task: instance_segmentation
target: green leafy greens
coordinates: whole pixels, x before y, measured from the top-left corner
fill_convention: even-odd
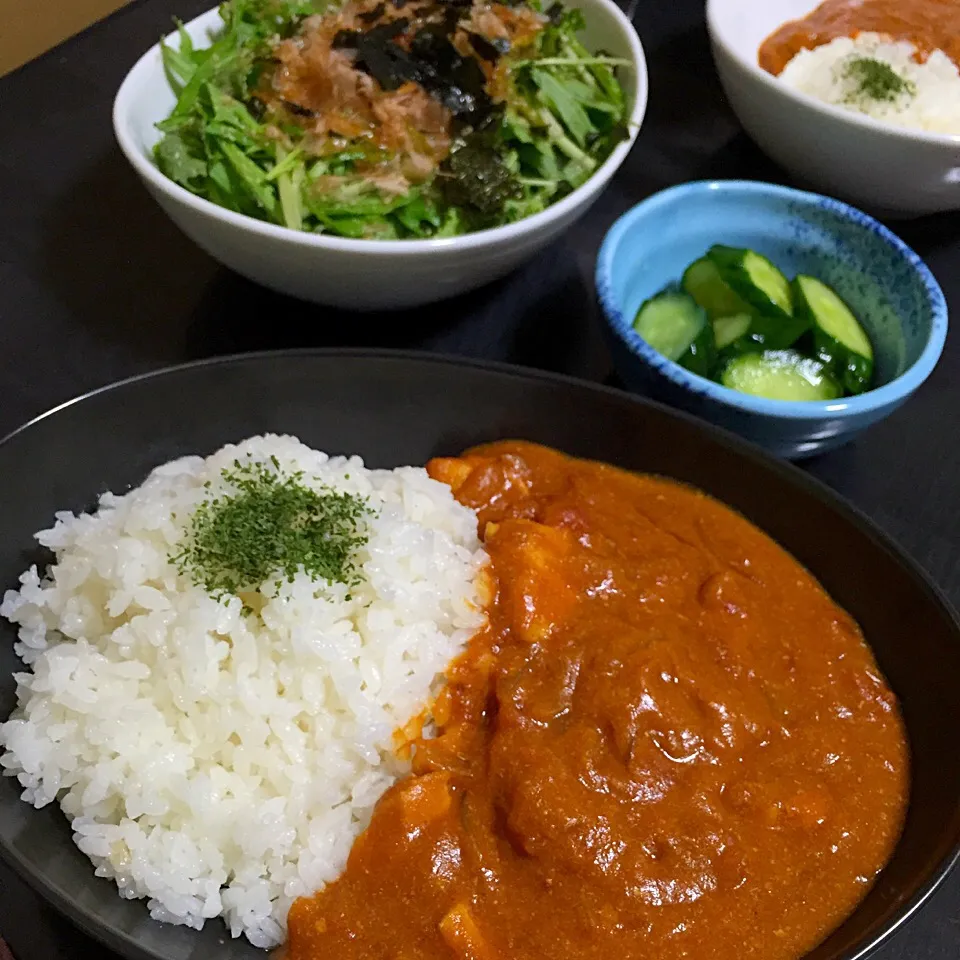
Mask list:
[[[435,26],[415,38],[410,55],[393,42],[389,23],[342,38],[375,66],[398,73],[396,83],[419,77],[425,90],[452,109],[453,121],[450,154],[427,180],[399,191],[386,191],[363,172],[378,160],[377,147],[362,138],[346,139],[335,152],[312,150],[307,113],[295,105],[281,115],[270,112],[259,94],[276,68],[276,43],[298,34],[306,18],[325,10],[323,0],[229,0],[220,7],[223,27],[209,47],[198,49],[181,26],[178,45],[162,44],[165,72],[178,100],[169,117],[157,125],[163,134],[154,151],[161,172],[193,193],[233,211],[298,230],[360,238],[398,239],[449,236],[516,221],[540,211],[586,182],[626,133],[627,104],[615,70],[627,64],[586,49],[577,37],[584,25],[581,12],[555,5],[547,11],[534,40],[514,52],[474,35],[476,60],[463,56],[447,78],[433,66],[439,61],[413,62],[414,55],[442,57]],[[506,79],[495,98],[482,89],[473,96],[463,93],[483,75],[477,64],[502,57]],[[467,17],[470,3],[447,4]],[[539,11],[538,0],[529,0],[528,6]]]

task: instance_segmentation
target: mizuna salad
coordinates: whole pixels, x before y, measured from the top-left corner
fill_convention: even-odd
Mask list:
[[[627,103],[615,71],[629,64],[585,47],[578,36],[584,25],[582,12],[557,5],[541,10],[538,0],[508,4],[475,0],[354,0],[330,5],[304,0],[229,0],[220,8],[224,27],[207,49],[196,49],[181,26],[178,46],[163,44],[164,67],[178,100],[170,116],[158,125],[163,134],[154,151],[160,171],[195,194],[231,210],[299,230],[356,238],[390,239],[447,237],[513,222],[540,211],[584,183],[626,135]]]

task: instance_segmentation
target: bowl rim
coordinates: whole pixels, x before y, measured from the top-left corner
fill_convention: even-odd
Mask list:
[[[651,407],[693,424],[744,459],[761,462],[779,478],[799,486],[842,514],[878,548],[891,556],[933,604],[937,605],[954,631],[960,636],[960,614],[937,582],[898,541],[850,499],[796,465],[772,455],[734,433],[684,411],[614,387],[565,374],[502,362],[421,350],[354,347],[291,348],[225,355],[188,361],[125,377],[78,394],[41,412],[0,437],[0,449],[31,428],[84,401],[168,376],[223,365],[238,365],[299,356],[376,359],[403,362],[417,361],[443,366],[464,367],[520,379],[547,382],[618,398],[622,402],[641,407]],[[80,905],[71,892],[49,882],[39,869],[0,837],[0,857],[29,887],[96,940],[126,955],[129,946],[158,958],[162,955],[140,944],[135,934],[105,925],[87,905]],[[836,960],[864,960],[910,921],[960,865],[960,842],[949,848],[873,938],[862,941]]]
[[[609,327],[627,349],[679,386],[729,407],[753,414],[804,421],[852,416],[882,409],[909,396],[926,380],[937,364],[945,343],[948,325],[948,311],[944,294],[929,268],[917,253],[888,228],[856,207],[831,197],[760,181],[740,180],[700,180],[677,185],[653,194],[624,213],[613,225],[604,238],[597,259],[595,280],[602,309]],[[612,289],[614,255],[628,229],[651,212],[684,200],[713,192],[752,196],[774,196],[791,200],[804,206],[824,209],[874,233],[900,256],[914,271],[923,287],[932,315],[927,341],[916,360],[905,370],[888,383],[859,395],[828,401],[795,401],[773,400],[738,392],[688,370],[659,353],[636,333],[613,298]]]
[[[139,78],[160,55],[160,44],[178,41],[178,30],[172,31],[142,54],[126,74],[115,96],[112,109],[114,135],[125,157],[148,186],[195,213],[266,239],[286,241],[302,247],[349,253],[366,252],[389,256],[491,247],[534,233],[574,211],[604,185],[621,165],[632,148],[644,120],[649,96],[648,68],[642,42],[632,22],[614,0],[578,0],[583,4],[602,8],[612,17],[630,51],[631,67],[635,77],[635,97],[627,122],[628,135],[586,181],[565,197],[535,214],[512,223],[446,238],[380,240],[342,237],[296,230],[229,210],[194,194],[164,175],[148,155],[143,152],[131,127],[141,89],[149,85]],[[185,28],[213,28],[220,22],[218,6],[211,8],[184,24]]]
[[[781,95],[822,114],[865,130],[905,141],[945,147],[955,150],[960,146],[960,134],[948,134],[892,124],[824,102],[781,81],[775,76],[762,69],[758,64],[746,58],[725,39],[721,10],[725,10],[723,0],[707,0],[706,7],[707,26],[712,43],[743,68],[756,81]],[[817,4],[817,0],[812,0],[811,13]]]

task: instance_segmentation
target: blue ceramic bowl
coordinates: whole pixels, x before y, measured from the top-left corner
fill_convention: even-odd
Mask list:
[[[598,257],[596,279],[617,371],[629,389],[649,394],[738,433],[780,456],[797,459],[839,446],[901,405],[928,377],[940,357],[947,331],[947,308],[941,289],[920,257],[889,230],[863,212],[834,199],[766,183],[743,181],[686,183],[651,196],[621,217],[607,234]],[[860,396],[825,402],[791,402],[762,399],[736,392],[688,371],[651,348],[631,327],[639,306],[668,283],[679,280],[685,268],[715,243],[752,248],[767,256],[790,277],[800,272],[814,275],[834,288],[859,317],[874,345],[876,387]]]

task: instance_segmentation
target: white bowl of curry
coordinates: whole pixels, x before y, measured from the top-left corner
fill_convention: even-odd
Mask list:
[[[960,65],[960,6],[950,0],[828,0],[818,5],[815,0],[707,0],[707,19],[717,70],[728,99],[747,132],[768,155],[792,173],[798,181],[850,201],[879,215],[913,216],[960,209],[960,136],[895,126],[822,102],[777,79],[787,62],[800,50],[816,48],[840,37],[855,37],[861,33],[876,33],[913,43],[920,57],[937,48]]]

